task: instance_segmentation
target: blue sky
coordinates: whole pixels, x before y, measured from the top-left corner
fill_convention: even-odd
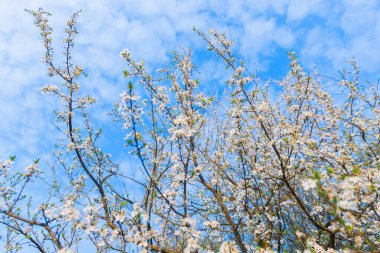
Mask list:
[[[118,133],[119,125],[111,125],[111,117],[106,115],[112,108],[113,103],[119,101],[119,93],[125,88],[126,80],[121,76],[124,64],[118,53],[124,48],[128,48],[136,59],[144,59],[149,67],[159,66],[168,63],[170,51],[185,48],[193,48],[196,59],[204,59],[199,65],[207,89],[214,89],[224,84],[214,80],[224,80],[223,65],[216,63],[207,55],[206,46],[192,30],[193,25],[206,32],[210,28],[225,33],[234,41],[236,53],[243,55],[250,66],[256,66],[263,79],[269,78],[276,79],[287,73],[287,51],[295,51],[306,69],[311,69],[314,63],[325,75],[338,76],[338,70],[344,66],[351,57],[355,57],[365,77],[374,82],[379,77],[380,63],[380,1],[372,0],[296,0],[292,1],[278,0],[219,0],[201,1],[147,0],[141,1],[119,0],[15,0],[11,1],[0,0],[0,160],[16,153],[20,164],[26,164],[38,157],[44,160],[48,159],[57,134],[51,123],[53,119],[51,112],[58,105],[56,100],[39,94],[42,85],[55,83],[47,77],[44,64],[42,63],[43,49],[38,33],[32,22],[32,18],[24,12],[24,8],[35,9],[42,7],[52,13],[51,24],[54,28],[54,34],[57,56],[61,52],[60,45],[66,20],[76,10],[83,9],[79,22],[79,35],[73,60],[83,67],[89,77],[83,79],[81,84],[86,91],[94,95],[98,102],[93,115],[96,122],[106,130],[108,137],[103,143],[107,146],[119,147],[112,150],[118,159],[125,153],[118,148],[122,146],[122,140],[114,141],[123,135]]]

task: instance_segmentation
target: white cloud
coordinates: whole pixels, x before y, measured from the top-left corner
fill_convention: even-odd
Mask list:
[[[282,25],[278,24],[274,18],[267,19],[261,18],[257,18],[245,22],[244,29],[244,33],[240,39],[241,45],[240,50],[242,54],[248,53],[248,54],[252,53],[252,56],[256,56],[260,53],[266,55],[270,54],[274,50],[276,46],[284,47],[288,47],[292,44],[294,40],[293,35],[289,27]]]
[[[313,14],[317,14],[320,15],[325,12],[328,11],[328,7],[330,7],[326,4],[326,1],[318,0],[310,0],[306,1],[300,0],[294,0],[289,2],[289,4],[287,8],[287,18],[288,22],[291,22],[298,21],[302,20],[309,15]]]
[[[380,42],[380,21],[378,17],[380,16],[380,6],[378,1],[342,1],[337,4],[331,6],[336,15],[332,15],[326,16],[326,20],[321,24],[315,24],[313,28],[306,31],[306,39],[301,52],[301,56],[305,58],[310,65],[313,62],[323,62],[322,70],[326,71],[332,68],[337,70],[343,66],[350,58],[355,57],[361,69],[368,74],[376,74],[380,68],[380,50],[378,46]]]

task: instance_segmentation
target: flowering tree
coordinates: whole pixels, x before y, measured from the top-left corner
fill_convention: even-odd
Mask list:
[[[23,172],[10,172],[15,156],[0,164],[1,223],[7,236],[7,252],[17,252],[26,244],[41,252],[76,252],[81,244],[93,244],[97,252],[293,252],[329,252],[374,251],[380,248],[380,101],[377,87],[366,88],[359,85],[359,68],[352,62],[352,71],[342,73],[342,80],[333,80],[341,93],[339,101],[326,91],[316,71],[310,75],[302,69],[294,54],[290,54],[290,73],[279,82],[275,97],[269,90],[269,83],[264,84],[232,53],[232,43],[224,35],[211,31],[207,34],[194,30],[232,73],[221,99],[206,96],[202,91],[202,81],[194,78],[194,68],[189,51],[182,54],[174,53],[171,66],[150,74],[142,62],[136,62],[126,48],[120,53],[127,65],[124,74],[128,85],[114,111],[114,116],[123,123],[127,146],[144,171],[145,181],[138,181],[121,168],[96,143],[102,132],[93,128],[87,107],[95,102],[93,97],[81,94],[79,82],[83,69],[74,64],[71,53],[75,39],[77,12],[68,20],[64,45],[65,63],[61,66],[55,64],[51,36],[52,31],[47,18],[50,14],[41,9],[37,11],[29,11],[41,33],[46,53],[44,58],[50,76],[60,78],[63,84],[59,86],[45,86],[42,91],[61,99],[61,110],[56,112],[57,126],[64,136],[54,155],[57,162],[51,168],[54,176],[45,176],[47,169],[41,170],[37,160]],[[48,193],[45,200],[37,204],[26,192],[28,185],[34,181],[45,184]],[[126,191],[124,184],[134,184],[145,191],[141,199]]]

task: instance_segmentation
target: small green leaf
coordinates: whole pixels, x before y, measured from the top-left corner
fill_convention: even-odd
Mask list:
[[[334,196],[332,202],[333,200],[333,202],[336,206],[338,204],[338,200],[336,196]]]
[[[360,171],[360,167],[356,166],[355,166],[353,170],[352,169],[352,173],[355,175],[358,175],[359,174],[361,170]]]
[[[136,217],[137,221],[140,222],[141,220],[141,214],[139,212]]]
[[[316,180],[320,180],[321,179],[320,175],[318,171],[314,170],[313,174],[314,172],[314,177]]]
[[[335,172],[333,168],[332,167],[328,167],[327,170],[328,173],[331,174]]]
[[[352,227],[354,226],[348,225],[347,224],[346,229],[349,233],[352,233],[354,228]]]
[[[320,189],[319,188],[317,192],[320,197],[327,198],[327,193],[324,191]]]
[[[130,82],[129,80],[128,85],[129,90],[132,90],[134,87],[131,81]]]
[[[157,196],[157,191],[155,190],[153,190],[153,198],[154,200]]]

